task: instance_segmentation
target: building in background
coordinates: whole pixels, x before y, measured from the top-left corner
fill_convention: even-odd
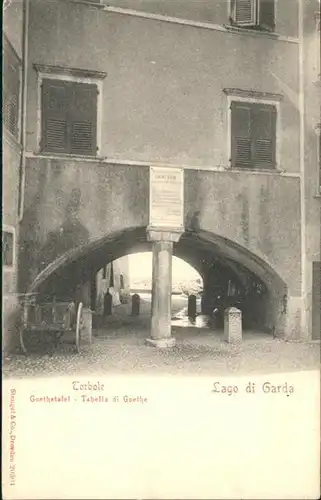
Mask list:
[[[91,307],[94,312],[99,315],[104,315],[104,300],[106,293],[110,293],[113,298],[112,303],[117,306],[122,303],[127,302],[130,296],[129,265],[128,256],[125,256],[108,264],[96,274],[92,287],[92,294]]]
[[[2,284],[3,309],[2,319],[4,332],[11,331],[11,336],[15,339],[17,319],[19,315],[18,278],[19,252],[19,212],[21,177],[23,123],[22,112],[22,85],[23,71],[22,60],[23,56],[22,37],[23,6],[21,2],[14,2],[5,13],[4,18],[3,51],[3,108],[2,112],[3,120],[3,156],[2,160],[3,184],[2,215],[2,249],[3,277]],[[4,334],[4,348],[8,336]]]
[[[258,302],[256,319],[264,329],[291,338],[320,338],[320,133],[319,6],[318,0],[203,0],[150,1],[146,0],[110,0],[106,2],[83,0],[16,0],[8,5],[4,13],[4,207],[3,211],[4,287],[4,348],[13,343],[20,295],[30,291],[45,294],[67,293],[71,296],[80,288],[85,299],[92,303],[94,280],[101,295],[103,288],[101,271],[109,263],[131,252],[152,247],[145,237],[148,224],[149,167],[159,165],[184,168],[185,184],[185,226],[188,230],[175,247],[175,254],[194,266],[203,279],[206,304],[212,305],[217,284],[226,291],[233,283],[244,290],[252,290]],[[248,295],[246,309],[253,303],[253,295]]]
[[[151,292],[152,288],[152,253],[138,253],[128,256],[129,264],[129,282],[131,291],[139,293]],[[172,293],[177,294],[185,293],[187,294],[200,293],[203,287],[202,279],[197,271],[183,260],[174,256],[172,264]]]

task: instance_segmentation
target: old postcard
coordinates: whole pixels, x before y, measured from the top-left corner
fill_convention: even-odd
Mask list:
[[[6,0],[3,4],[3,314],[2,487],[5,500],[67,499],[318,499],[320,493],[321,152],[320,1],[314,0]]]

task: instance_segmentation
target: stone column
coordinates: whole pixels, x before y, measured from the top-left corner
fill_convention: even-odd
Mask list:
[[[182,233],[182,230],[171,230],[147,229],[148,240],[153,242],[153,262],[152,285],[152,309],[151,332],[151,338],[145,340],[147,343],[158,347],[170,347],[175,345],[175,340],[171,335],[171,302],[172,280],[172,263],[173,243],[178,241]]]

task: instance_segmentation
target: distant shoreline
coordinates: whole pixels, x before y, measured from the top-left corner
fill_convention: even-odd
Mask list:
[[[131,288],[130,291],[131,294],[148,293],[152,294],[152,290],[151,289],[139,288]],[[184,295],[183,292],[179,291],[172,291],[172,295]]]

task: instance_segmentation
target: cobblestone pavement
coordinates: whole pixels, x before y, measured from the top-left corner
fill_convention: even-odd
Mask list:
[[[215,332],[207,328],[181,328],[173,326],[172,331],[177,341],[176,347],[162,350],[146,345],[145,340],[149,335],[149,321],[141,317],[136,323],[134,319],[127,322],[111,324],[108,329],[95,331],[92,346],[85,346],[80,354],[75,353],[73,345],[60,344],[52,353],[48,354],[48,345],[43,346],[35,353],[26,356],[18,353],[4,358],[3,367],[4,377],[22,378],[35,376],[40,377],[44,376],[104,374],[108,373],[129,374],[127,373],[157,375],[227,375],[231,373],[267,373],[318,369],[320,362],[320,346],[319,342],[302,343],[279,340],[263,334],[246,332],[241,346],[233,346],[223,341],[222,332]]]

